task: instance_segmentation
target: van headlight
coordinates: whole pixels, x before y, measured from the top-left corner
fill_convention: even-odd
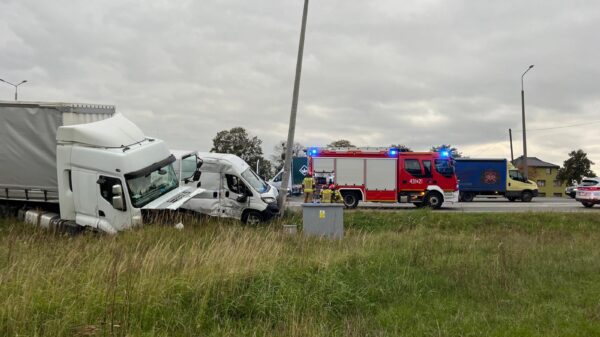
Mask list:
[[[269,204],[277,202],[276,201],[276,199],[272,197],[263,197],[262,199],[265,203]]]

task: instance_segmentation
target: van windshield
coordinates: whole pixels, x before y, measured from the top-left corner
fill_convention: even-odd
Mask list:
[[[132,204],[135,208],[140,208],[174,189],[178,186],[178,180],[174,170],[171,164],[166,165],[140,176],[127,178],[126,175],[126,180]]]
[[[252,186],[258,193],[263,193],[269,190],[269,185],[255,173],[249,168],[248,167],[241,175],[248,184]]]

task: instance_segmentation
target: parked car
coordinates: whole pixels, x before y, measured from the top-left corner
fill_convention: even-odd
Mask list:
[[[582,205],[588,208],[592,207],[596,204],[600,203],[600,178],[584,178],[581,183],[577,188],[576,196],[576,200],[582,203]]]
[[[566,195],[572,198],[574,198],[576,197],[577,189],[577,185],[574,185],[566,187],[565,192]]]

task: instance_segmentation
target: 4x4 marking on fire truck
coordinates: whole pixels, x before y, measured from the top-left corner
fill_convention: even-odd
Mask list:
[[[421,179],[410,179],[409,182],[411,184],[422,184],[423,182],[423,180]]]

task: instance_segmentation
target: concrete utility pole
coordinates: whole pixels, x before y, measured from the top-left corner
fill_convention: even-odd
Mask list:
[[[509,127],[509,137],[510,143],[511,159],[511,163],[515,162],[514,161],[513,145],[512,138],[512,131]]]
[[[298,52],[294,85],[293,92],[293,99],[291,109],[290,119],[284,165],[284,169],[281,186],[279,192],[279,197],[278,204],[280,211],[280,215],[283,216],[286,204],[288,186],[290,175],[292,159],[292,153],[294,141],[295,130],[297,110],[299,92],[303,55],[305,35],[308,7],[309,1],[305,0],[304,5],[300,38]]]
[[[23,80],[23,81],[17,84],[16,85],[12,83],[2,79],[0,79],[0,81],[8,84],[14,87],[15,88],[15,92],[14,99],[16,102],[18,99],[18,86],[27,82],[27,80]]]
[[[528,180],[528,167],[527,152],[526,133],[525,110],[524,96],[524,92],[523,79],[526,73],[534,67],[534,65],[530,65],[526,71],[522,74],[521,80],[522,88],[521,92],[522,104],[522,115],[523,137],[523,152],[524,178]]]

